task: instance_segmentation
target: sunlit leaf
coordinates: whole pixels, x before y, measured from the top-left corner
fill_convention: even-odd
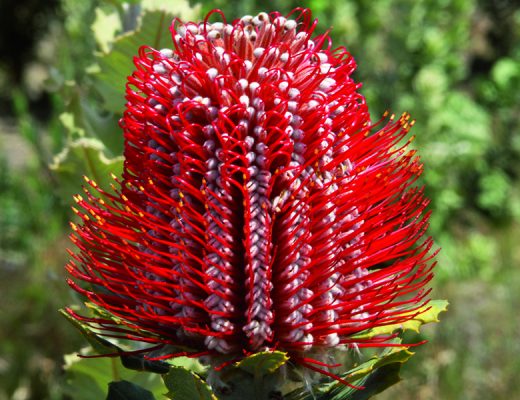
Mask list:
[[[165,11],[180,17],[184,20],[196,20],[199,14],[201,7],[198,5],[190,6],[189,1],[183,0],[172,0],[168,1],[160,0],[142,0],[141,7],[142,5],[143,10],[156,10]]]
[[[217,398],[212,392],[210,387],[196,374],[182,367],[173,366],[168,374],[163,376],[164,382],[168,390],[167,398],[174,400],[217,400]]]
[[[375,356],[345,373],[339,373],[340,377],[355,386],[366,388],[361,391],[344,385],[339,382],[334,381],[313,386],[314,395],[310,394],[308,388],[297,389],[287,395],[285,400],[365,400],[400,381],[399,372],[401,367],[413,354],[404,346],[393,346],[382,351],[380,355]],[[388,335],[399,329],[419,332],[419,328],[424,324],[438,321],[438,315],[442,312],[447,310],[448,302],[444,300],[432,300],[422,309],[420,313],[405,323],[385,326],[368,330],[352,337],[360,339],[366,339],[381,335]],[[400,339],[396,338],[392,343],[396,345],[400,344]],[[419,313],[415,311],[411,315]]]
[[[116,35],[116,33],[122,29],[121,21],[116,10],[111,11],[107,11],[99,7],[95,9],[95,19],[91,28],[95,39],[101,51],[106,52],[110,51],[110,46]]]
[[[278,351],[274,351],[272,352],[262,352],[256,353],[242,360],[236,364],[237,367],[246,371],[255,376],[260,376],[273,373],[279,368],[286,363],[289,359],[286,353]]]
[[[172,44],[171,34],[169,28],[174,17],[192,18],[196,12],[195,8],[190,8],[186,1],[172,1],[168,2],[147,0],[143,2],[142,7],[144,11],[136,30],[117,37],[112,44],[110,51],[105,52],[98,58],[99,70],[95,75],[97,81],[96,88],[102,96],[104,108],[121,116],[125,102],[124,95],[127,78],[134,69],[133,59],[137,54],[140,47],[146,45],[156,49],[171,48]]]
[[[105,155],[107,151],[105,145],[98,139],[84,137],[69,142],[67,146],[58,154],[55,156],[50,168],[58,175],[61,184],[60,188],[65,198],[69,198],[74,194],[78,192],[82,182],[82,175],[86,175],[95,180],[100,187],[109,190],[112,182],[110,175],[112,173],[118,176],[122,173],[123,165],[123,156],[109,158]]]
[[[420,327],[425,324],[435,322],[439,322],[438,315],[442,312],[446,311],[448,306],[448,301],[444,300],[433,300],[421,309],[410,313],[411,315],[418,314],[406,322],[399,324],[395,324],[383,326],[367,330],[353,336],[353,338],[362,339],[366,339],[381,335],[387,335],[392,333],[399,329],[404,330],[411,330],[417,332],[419,332]]]
[[[172,366],[182,367],[196,373],[201,373],[205,372],[208,368],[201,364],[197,358],[187,357],[175,357],[165,360],[166,363]]]
[[[301,387],[286,395],[283,399],[290,400],[355,400],[367,399],[373,395],[400,381],[399,374],[400,369],[403,363],[407,361],[413,354],[403,347],[393,347],[383,352],[380,356],[375,356],[345,373],[338,374],[343,379],[356,387],[351,387],[347,386],[342,383],[334,381],[322,384],[314,385],[311,393],[308,387]],[[361,386],[365,389],[360,390]]]
[[[113,353],[117,353],[121,351],[120,347],[119,347],[105,339],[100,336],[94,332],[86,325],[74,318],[64,309],[60,309],[59,311],[74,327],[80,331],[83,336],[88,342],[92,347],[96,353],[101,354]]]

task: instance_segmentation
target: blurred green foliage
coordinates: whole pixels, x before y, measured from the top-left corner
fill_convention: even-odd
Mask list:
[[[84,173],[107,187],[110,172],[121,172],[122,136],[117,123],[123,107],[124,73],[131,70],[131,56],[140,42],[163,26],[160,47],[169,38],[165,21],[178,14],[184,19],[197,19],[214,7],[222,8],[229,20],[248,14],[277,10],[286,13],[298,5],[311,8],[320,21],[317,29],[322,32],[331,26],[334,45],[345,45],[359,63],[355,78],[364,84],[361,92],[366,96],[374,121],[387,109],[399,114],[408,110],[416,120],[414,144],[426,165],[422,181],[431,200],[431,233],[442,250],[438,258],[436,297],[449,297],[452,307],[443,324],[422,337],[432,339],[404,371],[408,378],[382,398],[421,399],[488,399],[520,397],[516,377],[520,371],[518,359],[520,324],[516,315],[520,300],[515,288],[520,282],[518,241],[520,234],[520,6],[515,0],[344,0],[336,3],[323,0],[293,1],[237,0],[191,1],[192,8],[184,1],[60,0],[35,11],[35,1],[19,0],[12,21],[35,29],[31,40],[17,43],[15,36],[2,35],[0,75],[0,292],[4,300],[0,315],[0,399],[61,399],[72,393],[60,389],[62,355],[77,350],[81,341],[54,310],[73,301],[64,283],[63,269],[71,195],[80,191]]]

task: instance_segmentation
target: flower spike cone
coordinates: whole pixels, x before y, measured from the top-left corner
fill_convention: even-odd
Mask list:
[[[115,192],[106,192],[89,179],[85,196],[75,197],[81,222],[73,227],[72,240],[77,248],[68,267],[70,285],[110,316],[87,316],[68,310],[73,317],[105,336],[143,342],[156,352],[163,348],[162,359],[178,355],[181,347],[184,354],[234,362],[261,351],[285,351],[291,363],[330,374],[326,355],[340,349],[393,346],[394,333],[365,337],[360,332],[405,323],[428,309],[428,283],[432,277],[432,239],[425,235],[428,221],[427,200],[415,183],[423,167],[406,137],[413,124],[408,114],[387,116],[373,124],[359,85],[352,78],[356,62],[344,47],[334,48],[327,34],[313,35],[316,24],[308,10],[297,9],[285,17],[277,13],[247,16],[229,23],[215,10],[201,23],[173,21],[171,49],[141,48],[126,87],[126,110],[121,121],[125,142],[123,179],[116,179]]]

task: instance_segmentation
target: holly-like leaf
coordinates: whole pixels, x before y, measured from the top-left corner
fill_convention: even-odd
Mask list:
[[[204,373],[207,369],[207,367],[201,364],[197,358],[180,356],[180,357],[171,358],[166,360],[166,363],[172,366],[182,367],[198,374]]]
[[[109,387],[108,394],[105,400],[155,400],[155,398],[151,392],[133,383],[124,380],[120,381],[114,382],[109,383]]]
[[[381,392],[397,383],[401,380],[399,373],[403,363],[398,362],[385,365],[377,369],[354,383],[364,388],[360,390],[342,385],[334,388],[324,397],[320,397],[320,399],[341,400],[366,400]]]
[[[169,373],[163,376],[163,380],[168,390],[167,398],[174,400],[217,400],[217,398],[212,392],[210,387],[196,374],[182,367],[176,366],[172,366]]]
[[[84,92],[75,82],[66,82],[63,87],[63,94],[68,100],[67,112],[60,115],[60,120],[62,124],[68,131],[68,139],[73,140],[85,137],[98,139],[105,145],[105,153],[107,157],[112,157],[120,155],[123,150],[123,133],[118,123],[121,116],[115,114],[100,110],[96,106]]]
[[[390,347],[386,349],[379,355],[372,358],[339,376],[357,387],[365,387],[362,391],[334,381],[314,386],[313,390],[319,394],[315,399],[326,400],[363,400],[367,399],[400,381],[399,372],[402,365],[414,354],[404,347]],[[405,323],[386,326],[368,330],[353,337],[363,339],[370,338],[375,336],[391,334],[398,329],[419,331],[420,327],[424,324],[432,322],[438,322],[438,315],[442,312],[447,310],[448,302],[444,300],[432,300],[423,309],[411,313],[417,315]],[[290,393],[286,396],[286,400],[308,400],[313,399],[303,387]],[[399,344],[401,339],[395,339],[393,344]]]
[[[344,376],[349,382],[353,382],[363,378],[377,369],[389,364],[399,363],[402,364],[409,360],[413,355],[414,353],[403,347],[393,347],[382,353],[382,355],[374,357],[347,372]]]
[[[91,176],[99,186],[110,192],[111,174],[118,176],[122,173],[123,167],[123,157],[121,156],[110,158],[106,157],[106,149],[103,143],[97,139],[84,137],[71,141],[60,153],[55,156],[50,168],[59,176],[62,186],[59,188],[68,199],[78,192],[79,184],[82,175]]]
[[[367,399],[394,384],[400,382],[399,372],[403,364],[414,354],[403,347],[392,347],[382,352],[381,356],[375,356],[345,373],[338,375],[344,379],[355,387],[350,387],[336,381],[332,381],[327,383],[314,385],[312,389],[312,394],[307,387],[299,388],[283,397],[287,400],[361,400]],[[361,387],[365,389],[357,389]]]
[[[103,54],[98,58],[99,72],[93,75],[97,78],[96,88],[103,98],[103,107],[107,110],[113,112],[118,115],[122,115],[125,102],[125,87],[127,78],[135,68],[133,63],[133,59],[137,54],[140,47],[144,45],[150,46],[157,49],[172,47],[171,35],[169,31],[169,27],[175,15],[165,11],[145,11],[141,19],[138,29],[118,37],[114,42],[112,48],[109,52]]]
[[[421,326],[428,323],[439,322],[438,315],[442,312],[447,311],[448,301],[444,300],[432,300],[426,305],[418,310],[410,312],[410,315],[416,315],[405,323],[388,325],[367,330],[354,335],[353,338],[358,339],[368,339],[377,336],[390,334],[399,329],[404,330],[411,330],[417,332],[419,332]]]
[[[80,331],[80,332],[88,342],[95,352],[99,354],[109,354],[118,353],[122,351],[122,349],[116,345],[103,338],[94,332],[86,325],[71,316],[69,312],[64,309],[60,309],[59,311],[74,327]]]
[[[142,0],[141,7],[142,5],[143,10],[157,11],[158,10],[167,12],[174,15],[178,16],[184,20],[196,20],[199,14],[201,9],[200,5],[191,6],[189,1],[183,0],[177,0],[165,2],[164,0]]]
[[[97,44],[104,53],[109,52],[111,44],[115,38],[117,32],[121,30],[122,26],[120,18],[116,10],[106,10],[100,7],[95,9],[95,20],[91,27],[91,29]]]
[[[98,70],[94,75],[97,79],[96,88],[102,96],[105,109],[118,115],[122,114],[125,102],[124,96],[127,77],[131,74],[134,69],[133,59],[141,46],[149,46],[156,49],[171,48],[173,45],[169,28],[174,18],[179,17],[186,20],[191,20],[197,17],[200,7],[191,7],[187,1],[181,0],[166,2],[159,0],[143,0],[141,6],[142,12],[137,29],[116,37],[110,45],[105,41],[103,46],[105,50],[98,59]],[[101,31],[98,36],[104,37],[107,32]]]
[[[279,368],[286,363],[289,359],[286,353],[278,351],[274,351],[261,352],[256,353],[236,363],[236,366],[246,371],[254,376],[261,376],[275,372]]]

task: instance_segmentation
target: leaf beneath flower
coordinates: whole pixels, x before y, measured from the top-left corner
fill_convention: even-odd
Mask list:
[[[278,351],[274,351],[272,352],[262,352],[256,353],[236,363],[236,366],[255,376],[261,376],[275,372],[279,368],[286,363],[289,359],[286,353]]]
[[[378,327],[364,331],[352,336],[353,339],[368,339],[376,336],[393,334],[392,333],[399,329],[404,331],[409,330],[419,332],[421,326],[428,323],[439,322],[438,315],[442,312],[447,311],[448,301],[444,300],[432,300],[427,305],[416,311],[410,312],[410,315],[417,314],[415,317],[401,324],[395,324]]]
[[[106,400],[155,400],[155,398],[151,392],[133,383],[123,380],[109,383],[109,389],[108,394]]]
[[[136,385],[149,392],[157,399],[163,398],[162,396],[165,390],[162,380],[158,374],[143,373],[124,368],[119,359],[103,357],[99,358],[82,358],[75,354],[65,355],[64,378],[65,382],[62,387],[64,394],[75,400],[82,400],[103,399],[106,397],[110,382],[116,380],[125,380],[131,382]]]
[[[173,366],[168,374],[164,375],[163,379],[168,391],[167,398],[174,400],[217,400],[217,397],[213,394],[209,385],[202,380],[198,375],[182,367]]]
[[[379,355],[374,357],[344,373],[338,375],[354,386],[365,387],[361,390],[346,386],[341,383],[334,381],[313,386],[311,394],[307,388],[299,388],[285,395],[283,400],[365,400],[393,385],[400,381],[399,373],[402,366],[414,353],[410,352],[406,347],[388,347]],[[405,323],[385,326],[362,332],[352,337],[359,339],[366,339],[381,335],[388,335],[399,329],[419,332],[420,327],[424,324],[438,321],[438,315],[447,310],[448,304],[447,300],[432,300],[423,308],[412,313],[417,315]],[[393,344],[400,344],[400,339],[394,339]]]

